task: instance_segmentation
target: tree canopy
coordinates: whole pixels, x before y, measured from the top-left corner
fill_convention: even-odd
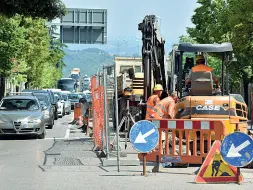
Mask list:
[[[20,14],[26,16],[30,16],[34,18],[38,17],[50,20],[52,20],[65,14],[66,10],[66,8],[64,4],[61,0],[1,0],[0,5],[0,13],[9,17],[15,16],[16,14]]]
[[[0,33],[0,75],[12,78],[15,76],[15,84],[18,85],[22,82],[28,82],[29,86],[34,88],[36,87],[40,88],[45,87],[54,87],[57,80],[61,77],[63,64],[62,60],[65,54],[62,49],[63,44],[50,38],[48,28],[45,26],[46,20],[40,18],[34,19],[31,17],[24,17],[20,15],[9,18],[0,15],[0,26],[1,24]]]

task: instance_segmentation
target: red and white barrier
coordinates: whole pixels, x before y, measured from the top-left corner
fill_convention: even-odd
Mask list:
[[[152,120],[152,122],[157,128],[168,129],[182,129],[189,130],[193,129],[198,130],[214,130],[214,122],[212,121],[200,121],[182,120]]]

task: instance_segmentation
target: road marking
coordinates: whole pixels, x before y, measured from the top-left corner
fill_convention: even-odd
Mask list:
[[[66,133],[64,137],[65,139],[69,138],[71,125],[68,125],[68,127],[66,131]]]
[[[39,140],[66,140],[66,138],[60,138],[50,137],[52,138],[38,139]],[[68,138],[68,140],[72,140],[81,139],[86,139],[82,137],[70,137],[72,138]]]

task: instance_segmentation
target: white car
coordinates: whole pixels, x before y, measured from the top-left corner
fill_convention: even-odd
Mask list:
[[[71,112],[71,103],[68,97],[68,93],[62,93],[63,101],[64,99],[65,108],[65,112],[66,114],[70,114]]]
[[[64,101],[62,96],[60,92],[54,92],[54,95],[57,101],[58,109],[57,108],[58,115],[60,118],[64,116],[65,114],[65,101]]]

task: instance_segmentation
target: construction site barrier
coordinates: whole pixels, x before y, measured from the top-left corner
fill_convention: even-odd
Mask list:
[[[74,106],[74,120],[81,121],[79,120],[83,120],[79,117],[82,117],[82,104],[80,103],[75,103]]]
[[[104,90],[103,86],[100,85],[100,80],[99,76],[93,76],[91,79],[91,83],[92,103],[92,108],[93,114],[92,112],[93,134],[94,142],[95,146],[95,150],[102,150],[103,148],[103,141],[102,137],[103,133],[104,117],[104,105],[103,107],[104,99]]]
[[[224,122],[219,120],[220,121],[211,121],[183,120],[152,120],[151,122],[158,128],[159,134],[159,143],[155,150],[148,154],[147,155],[146,160],[152,162],[167,162],[183,164],[202,164],[209,151],[214,140],[222,140],[224,137]],[[139,159],[142,160],[143,158],[142,154],[138,154]]]

